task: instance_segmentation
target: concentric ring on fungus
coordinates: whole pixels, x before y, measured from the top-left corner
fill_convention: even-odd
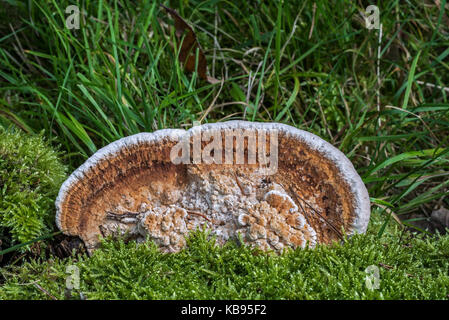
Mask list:
[[[242,239],[245,243],[267,250],[281,251],[285,248],[305,247],[342,239],[344,235],[365,232],[370,218],[370,202],[366,188],[350,161],[337,149],[317,136],[290,126],[276,123],[257,123],[242,121],[230,121],[194,127],[190,130],[166,129],[150,133],[141,133],[115,141],[94,154],[65,181],[56,200],[58,228],[68,235],[79,235],[90,251],[98,246],[100,236],[124,234],[142,241],[149,238],[157,243],[163,251],[174,252],[183,249],[188,232],[206,226],[221,244],[232,239]],[[178,150],[180,145],[190,147],[185,154]],[[181,156],[174,162],[173,154]]]

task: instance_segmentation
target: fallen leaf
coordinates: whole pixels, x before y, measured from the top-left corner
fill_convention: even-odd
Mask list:
[[[437,210],[433,211],[431,215],[431,219],[440,223],[444,226],[447,227],[449,227],[449,210],[443,207],[442,207]]]
[[[175,33],[179,41],[182,41],[181,47],[179,49],[179,59],[183,65],[185,70],[192,73],[195,69],[196,61],[196,55],[198,50],[198,67],[197,71],[200,78],[213,84],[221,81],[207,75],[207,62],[204,53],[199,44],[196,36],[193,30],[189,25],[176,11],[161,4],[161,5],[172,17],[174,19]],[[182,40],[184,33],[185,36],[183,40]]]

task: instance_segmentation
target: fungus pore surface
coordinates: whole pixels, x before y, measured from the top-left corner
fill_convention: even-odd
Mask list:
[[[242,121],[230,121],[195,127],[187,131],[176,129],[159,130],[153,133],[143,133],[121,139],[98,151],[70,176],[62,186],[56,202],[58,227],[66,234],[80,236],[89,250],[98,247],[100,236],[121,235],[142,241],[150,239],[156,242],[164,252],[176,252],[183,248],[189,231],[205,228],[210,230],[220,245],[232,239],[263,249],[280,252],[285,248],[305,247],[340,240],[345,236],[366,231],[370,213],[369,198],[366,188],[351,163],[339,150],[315,135],[289,126],[275,123],[254,123]],[[182,159],[174,160],[173,153],[180,145],[188,147]]]

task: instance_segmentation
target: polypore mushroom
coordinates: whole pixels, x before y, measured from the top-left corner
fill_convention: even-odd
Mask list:
[[[148,238],[155,241],[164,251],[172,252],[180,250],[185,244],[185,237],[190,230],[207,227],[221,244],[231,239],[242,239],[245,243],[267,250],[280,251],[284,248],[303,247],[340,240],[345,236],[366,231],[370,215],[370,203],[366,188],[350,161],[337,149],[317,136],[290,126],[276,123],[256,123],[241,121],[230,121],[225,123],[207,124],[187,130],[171,129],[160,130],[153,133],[141,133],[118,140],[99,150],[71,175],[62,186],[56,201],[58,227],[66,234],[79,236],[90,250],[98,246],[100,236],[126,234],[140,240]]]

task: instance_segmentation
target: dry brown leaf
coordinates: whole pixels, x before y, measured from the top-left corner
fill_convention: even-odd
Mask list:
[[[431,219],[440,223],[444,226],[447,227],[449,227],[449,210],[443,207],[442,207],[437,210],[434,210],[431,215]]]
[[[221,82],[214,78],[207,76],[207,62],[204,53],[199,44],[196,36],[193,30],[189,25],[176,11],[161,4],[162,7],[171,15],[174,20],[175,32],[178,41],[182,42],[181,46],[179,49],[179,59],[183,65],[185,70],[192,73],[195,69],[196,59],[196,53],[198,50],[198,67],[197,71],[200,78],[213,84]],[[182,40],[184,33],[185,35],[184,40]]]

